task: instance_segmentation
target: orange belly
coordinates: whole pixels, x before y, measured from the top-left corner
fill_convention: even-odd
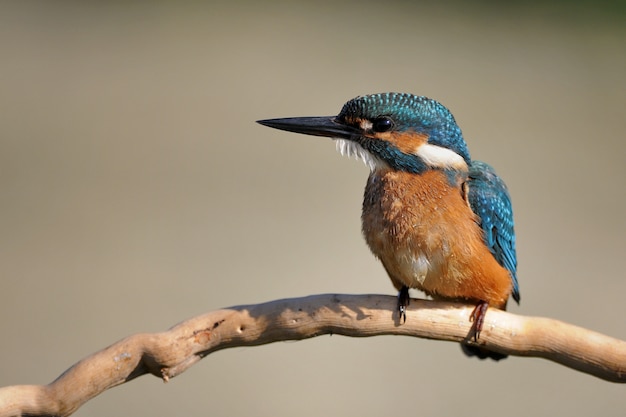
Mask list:
[[[499,264],[484,243],[483,236],[476,217],[463,197],[460,187],[452,186],[443,172],[432,170],[420,175],[388,170],[373,172],[368,180],[363,203],[362,225],[365,238],[371,250],[382,262],[397,290],[404,286],[421,290],[434,298],[457,299],[484,301],[495,307],[504,308],[512,290],[512,282],[509,272]]]

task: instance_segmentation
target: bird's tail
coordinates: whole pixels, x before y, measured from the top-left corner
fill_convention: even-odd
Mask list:
[[[476,346],[472,346],[462,343],[461,346],[463,352],[469,357],[476,357],[481,360],[487,359],[488,358],[497,361],[508,358],[508,355],[495,352],[482,348]]]

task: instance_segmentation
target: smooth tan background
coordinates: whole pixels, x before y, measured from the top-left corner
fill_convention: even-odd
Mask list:
[[[0,6],[0,385],[48,383],[79,359],[135,332],[161,331],[190,316],[222,307],[327,292],[395,294],[382,268],[370,254],[360,235],[360,203],[367,170],[362,164],[340,158],[330,140],[277,132],[253,123],[259,118],[336,114],[345,101],[359,94],[402,90],[437,98],[451,109],[463,129],[473,157],[492,163],[509,184],[515,207],[522,305],[510,307],[514,313],[554,317],[626,340],[624,293],[626,141],[626,65],[623,11],[558,4],[500,10],[491,2],[478,6],[356,2],[274,3],[111,3],[3,2]],[[77,416],[135,415],[238,416],[402,416],[406,415],[623,416],[626,409],[626,389],[539,359],[511,358],[498,364],[467,359],[455,344],[400,337],[357,339],[325,336],[312,340],[217,352],[168,384],[146,376],[96,397],[77,412]]]

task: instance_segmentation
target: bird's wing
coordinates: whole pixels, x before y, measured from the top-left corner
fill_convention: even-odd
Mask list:
[[[472,161],[469,168],[467,198],[470,206],[474,213],[479,217],[480,225],[484,233],[484,241],[499,264],[506,268],[510,273],[513,285],[513,298],[519,303],[520,298],[519,289],[516,273],[517,264],[513,215],[510,197],[506,185],[490,165],[479,161]]]

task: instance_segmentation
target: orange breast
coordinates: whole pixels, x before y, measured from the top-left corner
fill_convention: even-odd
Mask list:
[[[487,302],[491,305],[500,308],[505,306],[512,289],[511,279],[508,271],[499,265],[484,243],[482,233],[476,217],[463,197],[460,186],[452,186],[443,172],[435,170],[428,171],[420,175],[386,170],[374,172],[369,177],[364,196],[362,222],[364,236],[373,253],[381,260],[395,287],[399,289],[403,286],[420,289],[435,298],[462,299]]]

